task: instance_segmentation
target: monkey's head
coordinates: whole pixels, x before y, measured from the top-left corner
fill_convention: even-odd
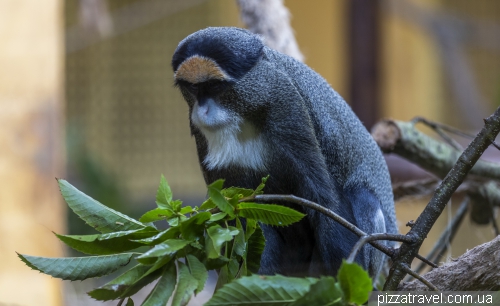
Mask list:
[[[259,37],[246,30],[235,28],[208,28],[192,34],[180,42],[173,56],[172,65],[174,72],[175,85],[180,89],[183,96],[189,106],[190,119],[192,131],[195,136],[200,132],[206,143],[207,148],[200,149],[201,141],[197,138],[199,154],[205,154],[201,151],[207,151],[203,163],[209,170],[233,164],[254,168],[263,168],[262,154],[255,151],[263,149],[259,140],[259,129],[256,125],[256,120],[252,120],[256,112],[258,103],[249,99],[249,81],[244,78],[261,58],[264,45]],[[249,149],[252,153],[248,154]]]

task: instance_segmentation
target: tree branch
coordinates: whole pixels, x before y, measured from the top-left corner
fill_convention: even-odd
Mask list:
[[[496,291],[500,290],[500,273],[498,273],[498,264],[500,261],[500,236],[497,237],[491,241],[476,247],[454,260],[444,264],[440,267],[429,272],[422,276],[427,280],[435,285],[442,291]],[[416,281],[402,283],[397,289],[403,291],[428,291],[427,287]]]
[[[372,135],[377,143],[384,153],[395,153],[412,162],[440,178],[444,178],[459,158],[461,152],[446,144],[432,138],[417,130],[414,122],[406,122],[391,120],[382,120],[373,127],[372,131]],[[470,172],[471,175],[500,180],[500,164],[482,160],[479,160]]]
[[[283,0],[268,0],[264,1],[254,0],[237,0],[240,10],[241,18],[243,22],[249,30],[264,37],[264,43],[269,47],[283,53],[293,57],[302,62],[304,57],[300,51],[291,27],[290,22],[289,12],[283,3]]]
[[[400,248],[384,287],[384,290],[396,290],[398,285],[407,273],[401,268],[404,264],[409,266],[415,257],[423,241],[442,212],[454,192],[465,178],[467,174],[474,166],[482,154],[500,132],[500,106],[493,115],[485,119],[485,125],[476,137],[461,155],[456,163],[440,184],[431,200],[417,220],[407,235],[418,240],[416,243],[412,244],[403,243]],[[442,144],[437,144],[451,154],[455,151],[449,146]],[[488,169],[482,169],[485,173],[492,174]],[[428,142],[435,141],[427,137]],[[445,160],[441,158],[441,163]],[[397,147],[396,143],[393,147]],[[420,160],[423,157],[419,156]]]

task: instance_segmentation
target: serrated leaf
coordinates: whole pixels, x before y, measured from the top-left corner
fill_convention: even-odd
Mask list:
[[[213,296],[204,306],[242,305],[286,305],[295,301],[303,296],[309,289],[310,285],[316,283],[318,279],[310,278],[304,278],[286,277],[278,275],[276,276],[260,276],[255,275],[247,277],[243,277],[225,285],[217,291]]]
[[[188,254],[186,257],[188,266],[191,274],[197,281],[198,283],[197,287],[195,291],[196,294],[200,293],[203,289],[208,278],[208,272],[206,268],[195,256]]]
[[[213,185],[220,181],[216,181],[216,182],[208,186],[208,194],[211,199],[216,206],[223,212],[227,213],[230,217],[234,217],[234,208],[221,193],[220,190]]]
[[[205,227],[205,222],[210,219],[212,213],[208,212],[201,212],[197,214],[182,222],[180,226],[180,230],[183,238],[190,241],[198,240],[199,238],[203,236]]]
[[[139,243],[130,241],[128,237],[118,237],[118,238],[101,241],[97,239],[99,235],[73,236],[74,235],[60,235],[56,234],[57,238],[58,238],[67,245],[72,248],[76,250],[85,254],[96,255],[109,255],[123,252],[132,250],[142,246],[144,245]],[[92,241],[88,241],[92,236],[96,237]]]
[[[174,215],[174,211],[171,209],[165,209],[157,208],[147,212],[143,215],[141,217],[138,221],[145,223],[153,222],[166,219],[171,217]]]
[[[64,179],[58,179],[59,186],[63,197],[70,208],[83,220],[88,224],[100,232],[105,233],[141,229],[147,226],[138,221],[114,210],[102,204],[78,190]]]
[[[85,254],[98,255],[109,255],[131,250],[142,246],[142,244],[131,241],[133,239],[139,239],[145,237],[149,237],[158,233],[156,229],[149,227],[139,230],[123,231],[103,234],[85,235],[61,235],[54,233],[62,242],[74,249]]]
[[[300,221],[305,215],[293,209],[289,208],[285,206],[272,204],[263,204],[249,203],[243,202],[239,203],[237,207],[239,216],[247,218],[254,219],[262,223],[275,226],[287,226],[296,222]]]
[[[138,257],[137,258],[138,261],[141,262],[141,259],[158,257],[162,256],[171,255],[182,249],[191,242],[180,239],[170,239],[155,246],[155,247]]]
[[[177,284],[177,288],[175,292],[174,296],[172,300],[172,306],[186,305],[189,300],[198,286],[198,281],[193,277],[189,271],[187,266],[181,262],[177,262],[178,268],[178,275],[179,275]]]
[[[177,238],[180,233],[180,228],[178,227],[171,227],[151,237],[146,238],[133,241],[136,242],[147,245],[155,245],[172,238]]]
[[[246,266],[247,271],[253,273],[257,273],[260,268],[260,263],[262,255],[265,245],[266,241],[261,228],[257,225],[253,233],[249,238],[247,243]]]
[[[168,183],[162,173],[159,187],[156,196],[156,203],[159,208],[164,209],[172,209],[171,205],[170,204],[172,200],[172,192]]]
[[[176,266],[172,262],[163,272],[161,277],[153,289],[149,294],[141,306],[151,306],[166,305],[175,288],[177,276]]]
[[[65,280],[80,280],[107,275],[128,264],[134,254],[128,253],[123,254],[99,256],[80,257],[54,258],[40,257],[18,254],[19,258],[28,266],[45,274]]]
[[[210,241],[206,241],[206,243],[210,242],[212,244],[214,252],[220,255],[222,245],[226,242],[232,240],[234,235],[235,237],[239,232],[237,229],[233,230],[231,230],[227,228],[222,228],[219,224],[218,226],[217,224],[212,226],[207,229],[207,233],[210,238]],[[208,256],[212,259],[214,257]]]
[[[89,292],[88,295],[97,300],[101,300],[102,301],[128,297],[139,291],[140,289],[153,281],[161,275],[161,270],[155,271],[152,273],[148,273],[151,267],[140,264],[137,265],[106,284]]]
[[[343,261],[337,275],[337,278],[344,295],[345,300],[349,303],[354,303],[359,305],[363,304],[367,301],[372,290],[372,280],[367,273],[362,267],[355,263],[347,263],[344,259]]]
[[[323,277],[315,283],[311,285],[307,293],[289,306],[299,306],[322,305],[328,306],[333,305],[345,305],[342,300],[342,292],[337,288],[335,279],[332,277]]]

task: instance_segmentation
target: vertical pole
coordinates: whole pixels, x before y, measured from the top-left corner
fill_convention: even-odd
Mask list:
[[[379,0],[351,0],[349,3],[350,16],[349,21],[349,30],[350,68],[351,72],[350,83],[350,93],[349,102],[353,110],[369,130],[378,119],[379,105],[378,71],[379,25]]]

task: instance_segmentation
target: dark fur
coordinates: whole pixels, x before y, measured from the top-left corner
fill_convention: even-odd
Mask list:
[[[265,140],[267,152],[264,170],[243,169],[236,164],[209,171],[203,162],[207,154],[207,141],[199,129],[191,122],[191,130],[196,140],[200,162],[207,184],[224,177],[226,187],[233,186],[256,188],[262,177],[271,174],[264,192],[270,194],[292,194],[318,203],[336,212],[368,233],[397,232],[391,186],[386,164],[379,149],[369,134],[345,102],[319,75],[303,64],[287,56],[265,47],[257,36],[245,30],[230,28],[209,28],[190,35],[179,44],[172,62],[174,70],[191,55],[196,54],[212,58],[234,78],[233,82],[212,96],[219,104],[253,124]],[[307,217],[300,222],[284,228],[262,226],[267,241],[259,272],[263,274],[308,275],[335,275],[342,259],[347,257],[358,238],[348,230],[320,213],[292,205],[292,207],[306,213]],[[371,247],[366,246],[356,260],[374,276],[380,271],[383,260],[382,254]],[[188,88],[180,83],[180,88],[190,108],[190,115],[196,102]],[[377,212],[380,208],[383,219],[377,219]]]

